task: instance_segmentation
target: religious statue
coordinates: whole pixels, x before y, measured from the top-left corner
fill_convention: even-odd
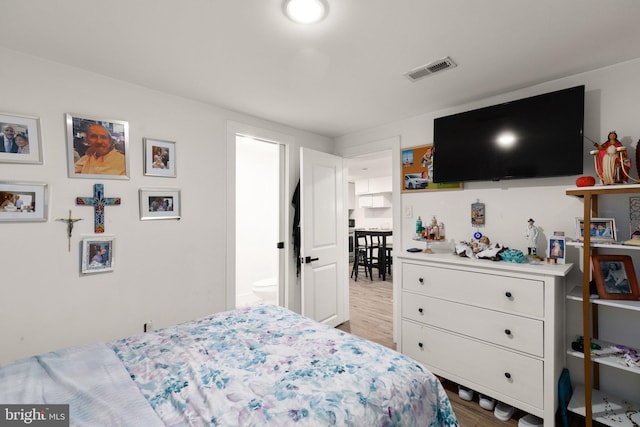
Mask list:
[[[609,132],[607,141],[597,146],[597,150],[593,150],[589,153],[594,156],[596,171],[601,180],[601,183],[605,185],[617,184],[627,182],[629,178],[629,171],[631,167],[631,161],[627,154],[627,150],[619,140],[616,131]]]

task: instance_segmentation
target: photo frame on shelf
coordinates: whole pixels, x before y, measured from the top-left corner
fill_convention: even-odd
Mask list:
[[[415,192],[445,190],[457,190],[463,188],[463,182],[447,183],[433,183],[433,162],[435,154],[435,148],[433,144],[427,144],[419,146],[403,148],[401,150],[401,174],[402,192]]]
[[[47,187],[47,183],[26,183],[18,182],[0,181],[0,222],[42,222],[47,220],[48,202]]]
[[[0,113],[0,163],[7,163],[43,164],[40,122],[39,117],[24,116],[7,113]]]
[[[125,121],[91,117],[84,115],[66,114],[68,174],[70,178],[107,179],[129,179],[129,123]]]
[[[176,178],[176,161],[175,142],[148,138],[143,138],[144,152],[144,175],[149,176],[169,177]]]
[[[640,292],[631,256],[627,255],[609,255],[593,254],[591,258],[593,271],[593,275],[596,285],[598,296],[602,299],[635,300],[640,299]]]
[[[615,222],[615,218],[592,218],[590,224],[590,241],[594,243],[613,243],[617,241],[617,235]],[[576,218],[576,240],[582,242],[584,238],[584,218]]]
[[[566,252],[566,244],[564,236],[558,236],[554,235],[549,238],[548,258],[555,259],[556,264],[565,264]]]
[[[174,219],[179,220],[181,217],[181,202],[180,198],[181,194],[179,189],[145,188],[139,190],[140,220],[151,220]]]
[[[114,246],[115,238],[112,236],[87,236],[82,239],[82,252],[81,270],[82,274],[88,274],[110,272],[114,270]]]

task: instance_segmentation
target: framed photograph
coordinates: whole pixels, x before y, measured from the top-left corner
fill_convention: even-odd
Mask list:
[[[67,140],[68,175],[72,178],[111,179],[129,179],[129,129],[128,122],[123,121],[66,114]]]
[[[401,172],[402,192],[411,192],[463,189],[463,182],[449,183],[433,183],[433,166],[435,149],[433,144],[419,146],[406,148],[401,149]]]
[[[557,264],[565,264],[565,252],[566,248],[565,241],[565,236],[560,236],[555,235],[550,237],[549,241],[549,245],[548,252],[549,253],[548,258],[555,259]]]
[[[114,236],[89,236],[82,239],[82,252],[81,273],[86,274],[109,272],[114,270]]]
[[[640,291],[634,269],[633,262],[631,256],[625,255],[604,255],[596,254],[591,256],[593,275],[596,285],[598,296],[602,299],[613,299],[636,300],[640,299]]]
[[[613,243],[617,241],[617,236],[614,218],[592,218],[590,225],[590,241],[598,243]],[[580,242],[584,240],[584,218],[576,218],[576,240]]]
[[[6,113],[0,113],[0,162],[7,163],[18,163],[39,164],[43,164],[40,124],[40,120],[36,117],[14,115]]]
[[[47,184],[43,183],[25,183],[0,181],[0,222],[16,222],[39,221],[47,221],[48,202],[47,197]]]
[[[144,138],[144,175],[150,176],[171,177],[176,178],[176,163],[175,142]]]
[[[148,188],[139,190],[140,214],[140,220],[181,219],[180,212],[181,207],[180,198],[180,189],[175,189]]]

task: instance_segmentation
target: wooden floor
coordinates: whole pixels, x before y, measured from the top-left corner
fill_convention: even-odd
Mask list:
[[[393,349],[397,349],[393,340],[392,325],[392,278],[388,277],[385,282],[377,278],[372,282],[361,273],[358,281],[350,280],[350,321],[338,326],[339,329],[370,340]],[[478,403],[478,396],[476,392],[473,401],[465,401],[459,398],[456,384],[441,378],[444,387],[448,394],[461,427],[485,427],[500,426],[509,427],[518,425],[518,419],[525,414],[517,411],[512,418],[506,422],[500,421],[494,416],[492,411],[488,411],[481,408]]]

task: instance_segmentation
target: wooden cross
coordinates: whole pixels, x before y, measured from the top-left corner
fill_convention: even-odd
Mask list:
[[[121,198],[105,198],[103,195],[104,191],[103,184],[94,184],[94,197],[76,197],[76,204],[85,206],[90,205],[94,206],[95,226],[95,233],[104,233],[105,229],[104,222],[104,205],[121,205]]]

